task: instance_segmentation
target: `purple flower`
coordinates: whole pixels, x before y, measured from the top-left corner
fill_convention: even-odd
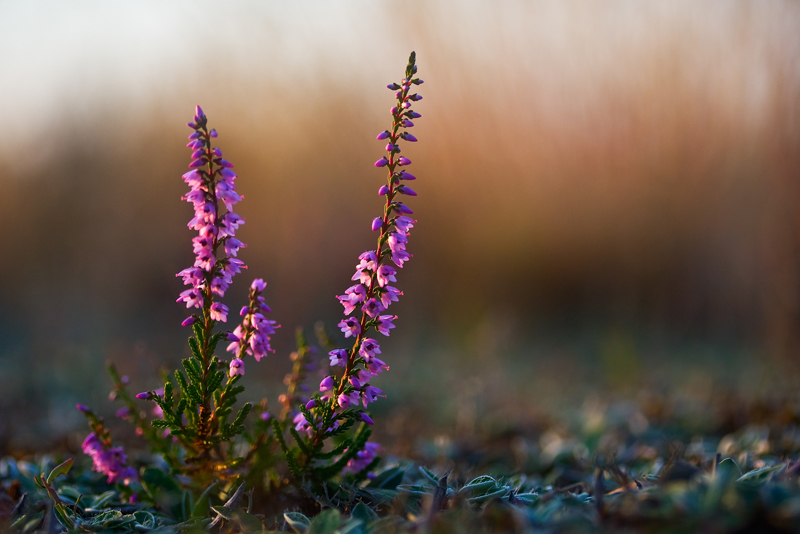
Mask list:
[[[229,370],[229,375],[231,378],[237,375],[244,376],[245,372],[245,365],[243,360],[239,358],[233,358],[230,363]]]
[[[398,267],[402,268],[404,263],[410,259],[412,255],[408,253],[404,250],[400,250],[392,252],[391,256],[392,260]]]
[[[82,444],[82,451],[89,456],[93,456],[102,452],[103,447],[97,435],[93,432],[87,436]]]
[[[389,369],[385,362],[376,357],[372,357],[367,361],[365,365],[368,371],[374,376],[379,374],[385,370]]]
[[[368,338],[364,338],[359,349],[359,353],[364,359],[368,361],[372,358],[377,354],[381,354],[381,350],[379,345],[374,339]]]
[[[251,284],[251,290],[255,292],[261,293],[262,292],[266,289],[267,284],[266,283],[263,279],[254,279],[252,283]]]
[[[339,406],[343,409],[347,409],[358,404],[359,400],[359,393],[354,391],[348,394],[342,393],[337,398],[337,402]]]
[[[381,302],[384,308],[388,308],[391,302],[397,302],[399,296],[403,295],[402,291],[398,290],[398,289],[391,286],[385,286],[380,293]]]
[[[217,321],[226,322],[229,309],[223,304],[218,302],[214,302],[210,307],[209,311],[209,315],[213,321]]]
[[[379,316],[378,321],[377,330],[386,337],[390,335],[389,331],[395,327],[393,321],[397,319],[397,316],[387,315]]]
[[[374,421],[364,412],[359,412],[358,417],[362,422],[364,422],[369,425],[373,425]]]
[[[320,393],[321,392],[331,391],[334,386],[334,381],[332,377],[330,376],[326,376],[321,382],[319,386]]]
[[[403,119],[401,123],[403,127],[409,128],[414,126],[413,122],[407,119]]]
[[[123,419],[127,419],[130,415],[130,409],[126,407],[124,407],[119,409],[115,412],[115,416],[118,418]]]
[[[185,302],[187,308],[194,307],[200,308],[203,304],[203,297],[201,292],[196,288],[191,288],[186,290],[181,293],[179,299],[175,302]]]
[[[386,396],[380,389],[372,386],[366,386],[362,393],[362,402],[365,409],[369,403],[376,401],[379,396],[385,398]]]
[[[402,180],[406,180],[410,181],[417,180],[415,176],[405,171],[403,171],[399,173],[399,178]]]
[[[131,481],[137,479],[136,471],[126,465],[127,458],[123,449],[119,447],[107,449],[94,432],[87,436],[82,445],[82,451],[93,459],[93,470],[101,473],[107,476],[108,483],[115,483],[122,482],[127,485]]]
[[[303,413],[299,413],[294,417],[293,421],[295,424],[295,430],[299,432],[306,431],[310,436],[313,431],[312,426],[306,419]]]
[[[376,139],[378,140],[382,140],[387,139],[390,135],[389,131],[387,130],[382,131],[384,132],[379,133]]]
[[[365,313],[370,317],[373,318],[383,311],[385,311],[385,309],[381,303],[381,302],[374,298],[372,298],[367,300],[360,310]]]
[[[400,250],[405,250],[406,245],[408,241],[407,236],[404,232],[394,232],[389,234],[387,241],[391,251],[394,252]]]
[[[416,137],[408,132],[404,132],[399,135],[405,140],[411,142],[416,142],[418,141]]]
[[[388,164],[388,160],[386,157],[382,157],[382,158],[375,162],[374,166],[377,167],[384,167]]]
[[[396,188],[396,191],[402,194],[410,196],[417,196],[417,194],[414,190],[407,186],[403,184],[402,184]]]
[[[410,229],[414,227],[415,220],[405,216],[399,216],[393,221],[396,227],[400,232],[407,233]]]
[[[409,165],[412,163],[411,160],[405,157],[400,157],[398,160],[398,165],[402,166]]]
[[[357,473],[367,468],[375,459],[382,448],[379,444],[371,442],[367,442],[363,450],[358,452],[354,458],[349,461],[343,472],[353,473]]]
[[[337,298],[344,307],[344,314],[349,315],[355,308],[359,304],[365,300],[366,294],[366,290],[363,285],[357,284],[347,289],[344,295],[337,296]]]
[[[422,116],[422,115],[418,113],[413,111],[409,111],[406,115],[411,118],[414,119],[423,117]]]
[[[353,317],[350,317],[337,324],[345,335],[345,338],[351,337],[357,337],[361,332],[361,328],[359,320]]]
[[[376,231],[380,230],[383,225],[383,221],[382,218],[378,217],[372,221],[372,223],[371,227],[372,231]]]
[[[379,188],[378,195],[381,196],[388,194],[389,190],[388,186],[384,185]]]
[[[340,366],[344,367],[348,361],[349,355],[345,349],[336,349],[329,352],[330,366]]]
[[[397,272],[395,269],[387,265],[382,265],[378,268],[377,275],[377,280],[380,287],[384,287],[390,282],[395,282],[397,281],[395,276]]]
[[[192,315],[193,316],[188,317],[182,321],[181,326],[189,326],[195,323],[198,319],[196,316]]]
[[[76,408],[81,412],[85,414],[90,413],[91,411],[88,407],[82,404],[75,404]]]
[[[150,400],[153,396],[152,392],[142,392],[135,395],[136,398],[142,400]]]

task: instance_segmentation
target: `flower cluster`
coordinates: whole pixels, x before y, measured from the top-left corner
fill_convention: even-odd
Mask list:
[[[85,439],[82,445],[82,452],[92,458],[94,470],[107,476],[108,482],[113,484],[122,482],[126,485],[138,479],[136,471],[131,467],[127,466],[127,457],[122,447],[112,447],[112,442],[110,434],[104,425],[103,419],[95,414],[91,409],[84,405],[77,403],[76,408],[89,420],[89,424],[92,431]]]
[[[234,353],[234,358],[230,361],[229,376],[245,375],[245,368],[243,358],[245,354],[252,355],[258,362],[270,352],[274,352],[270,344],[270,335],[275,334],[275,329],[279,327],[276,322],[265,318],[264,314],[272,311],[266,304],[264,297],[260,295],[266,287],[266,283],[261,279],[255,279],[252,283],[250,288],[249,305],[242,308],[240,314],[243,318],[242,324],[237,327],[234,332],[227,334],[230,342],[226,351]]]
[[[408,216],[413,213],[400,198],[418,194],[406,184],[417,178],[406,170],[412,161],[401,155],[400,141],[417,142],[417,138],[407,131],[421,115],[411,109],[414,102],[421,100],[422,96],[411,92],[412,87],[424,83],[413,76],[417,70],[413,52],[406,70],[406,77],[399,82],[388,85],[389,89],[395,91],[397,102],[391,109],[392,127],[378,134],[377,139],[387,141],[386,149],[387,155],[378,160],[374,166],[388,169],[387,181],[377,192],[385,198],[383,215],[374,219],[371,224],[372,231],[378,232],[377,247],[361,254],[352,279],[355,283],[342,294],[336,297],[343,307],[345,318],[337,324],[346,338],[354,338],[352,349],[337,348],[329,353],[331,367],[343,367],[340,377],[328,376],[323,379],[319,388],[320,394],[306,405],[306,409],[294,418],[295,430],[307,432],[317,444],[325,433],[335,429],[343,417],[353,418],[371,425],[373,420],[362,410],[385,394],[369,383],[372,378],[389,368],[380,357],[381,349],[377,341],[367,336],[370,329],[388,337],[398,316],[386,313],[391,304],[398,301],[403,292],[391,285],[397,281],[397,273],[412,256],[407,251],[409,233],[416,222]],[[351,460],[354,469],[363,463],[367,465],[374,459],[378,444],[368,444]],[[395,266],[385,262],[388,257]]]
[[[184,302],[189,309],[193,307],[203,310],[204,321],[227,321],[228,308],[222,303],[213,301],[214,297],[223,297],[232,281],[233,276],[247,266],[236,257],[239,249],[246,245],[235,237],[236,230],[244,223],[244,219],[232,211],[234,205],[243,199],[236,191],[234,183],[237,176],[232,170],[233,165],[222,158],[221,150],[211,146],[211,140],[217,137],[216,129],[207,130],[207,119],[201,108],[197,106],[194,121],[187,124],[195,131],[189,136],[188,147],[193,150],[190,171],[183,175],[183,179],[190,188],[190,192],[181,198],[193,204],[194,216],[188,224],[189,228],[197,231],[198,235],[193,240],[193,250],[196,256],[194,265],[177,274],[189,288],[181,293],[178,302]],[[200,320],[195,314],[182,322],[186,326]],[[220,214],[219,202],[224,204],[227,213]],[[220,258],[220,247],[224,255]]]
[[[110,448],[105,446],[94,431],[87,436],[82,445],[82,451],[93,459],[93,469],[107,476],[110,484],[121,482],[127,485],[130,481],[137,480],[137,476],[136,472],[133,468],[126,465],[127,457],[122,447],[116,447]]]

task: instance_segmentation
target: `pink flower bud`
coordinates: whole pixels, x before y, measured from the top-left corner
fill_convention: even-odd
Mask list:
[[[382,131],[384,132],[379,133],[376,139],[378,140],[382,140],[387,139],[390,135],[390,134],[388,130]]]
[[[388,160],[386,157],[382,157],[382,158],[375,162],[374,166],[377,167],[384,167],[388,164]]]
[[[372,227],[372,231],[376,231],[380,229],[382,227],[383,223],[382,219],[378,217],[378,218],[373,219],[371,229]]]
[[[412,163],[411,160],[405,157],[400,157],[398,160],[398,164],[401,166],[409,165]]]
[[[379,196],[382,196],[388,194],[389,190],[389,189],[386,185],[382,185],[384,186],[381,186],[378,192]]]

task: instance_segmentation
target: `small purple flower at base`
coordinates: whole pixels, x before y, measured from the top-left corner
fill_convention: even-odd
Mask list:
[[[416,142],[418,141],[416,137],[411,134],[407,132],[403,132],[400,136],[405,140],[411,142]]]
[[[138,393],[135,397],[138,399],[143,400],[149,400],[153,397],[153,393],[151,392],[142,392]]]
[[[416,180],[416,176],[405,171],[402,171],[399,175],[400,180],[404,180],[411,181]]]
[[[347,466],[343,470],[343,472],[352,473],[357,473],[367,468],[374,460],[382,449],[382,448],[379,444],[371,442],[367,442],[363,450],[358,452],[356,456],[348,462]]]
[[[374,166],[377,167],[385,167],[388,163],[388,159],[384,157],[382,157],[382,158],[375,162]]]
[[[380,230],[383,225],[383,220],[379,217],[373,220],[371,227],[372,231],[376,231]]]
[[[378,140],[382,140],[386,139],[390,136],[390,132],[387,130],[382,131],[384,132],[379,133],[377,137],[375,138]]]
[[[378,193],[379,196],[383,196],[385,195],[389,192],[389,188],[385,185],[384,185],[380,187]]]
[[[329,352],[330,366],[340,366],[344,367],[346,365],[349,355],[345,349],[336,349]]]
[[[352,337],[357,337],[361,332],[361,327],[359,322],[355,317],[350,317],[337,324],[345,335],[345,338]]]
[[[365,423],[369,425],[374,425],[374,421],[364,412],[359,412],[358,417],[358,419]]]
[[[409,165],[413,162],[411,160],[405,157],[399,157],[397,164],[401,166]]]
[[[102,444],[96,434],[93,432],[87,436],[82,444],[82,451],[89,456],[93,456],[100,453],[103,449]]]
[[[390,335],[389,331],[395,327],[393,321],[397,319],[397,316],[387,315],[383,315],[378,318],[377,330],[386,337]]]
[[[312,399],[308,401],[305,406],[306,410],[310,410],[317,406],[317,401],[316,399]]]
[[[407,116],[413,119],[420,118],[423,116],[417,112],[411,111],[408,113],[407,112]]]
[[[130,467],[126,466],[126,462],[127,458],[122,447],[111,448],[106,451],[95,433],[93,432],[87,436],[82,445],[82,451],[93,459],[93,470],[106,475],[108,483],[115,483],[122,482],[127,485],[130,481],[137,480],[137,473]]]
[[[183,326],[189,326],[195,323],[198,319],[197,317],[193,315],[185,319],[181,324]]]
[[[245,366],[244,361],[238,358],[233,358],[230,363],[229,374],[231,378],[237,375],[244,376],[245,372]]]
[[[269,413],[270,412],[262,412],[260,416],[261,420],[266,421],[270,419],[271,417]]]

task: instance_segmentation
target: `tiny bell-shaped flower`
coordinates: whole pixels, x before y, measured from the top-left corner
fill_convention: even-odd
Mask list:
[[[378,193],[379,196],[383,196],[387,194],[389,191],[389,190],[388,186],[384,185],[380,187]]]
[[[383,220],[380,217],[373,219],[371,227],[372,231],[376,231],[380,230],[383,224]]]
[[[383,140],[389,138],[390,134],[391,133],[387,130],[382,131],[384,132],[379,133],[376,139],[379,140]]]
[[[376,167],[384,167],[388,164],[388,160],[386,157],[383,157],[376,161],[374,165]]]
[[[233,358],[230,363],[229,374],[231,378],[237,375],[244,376],[245,372],[245,365],[243,360],[239,358]]]

